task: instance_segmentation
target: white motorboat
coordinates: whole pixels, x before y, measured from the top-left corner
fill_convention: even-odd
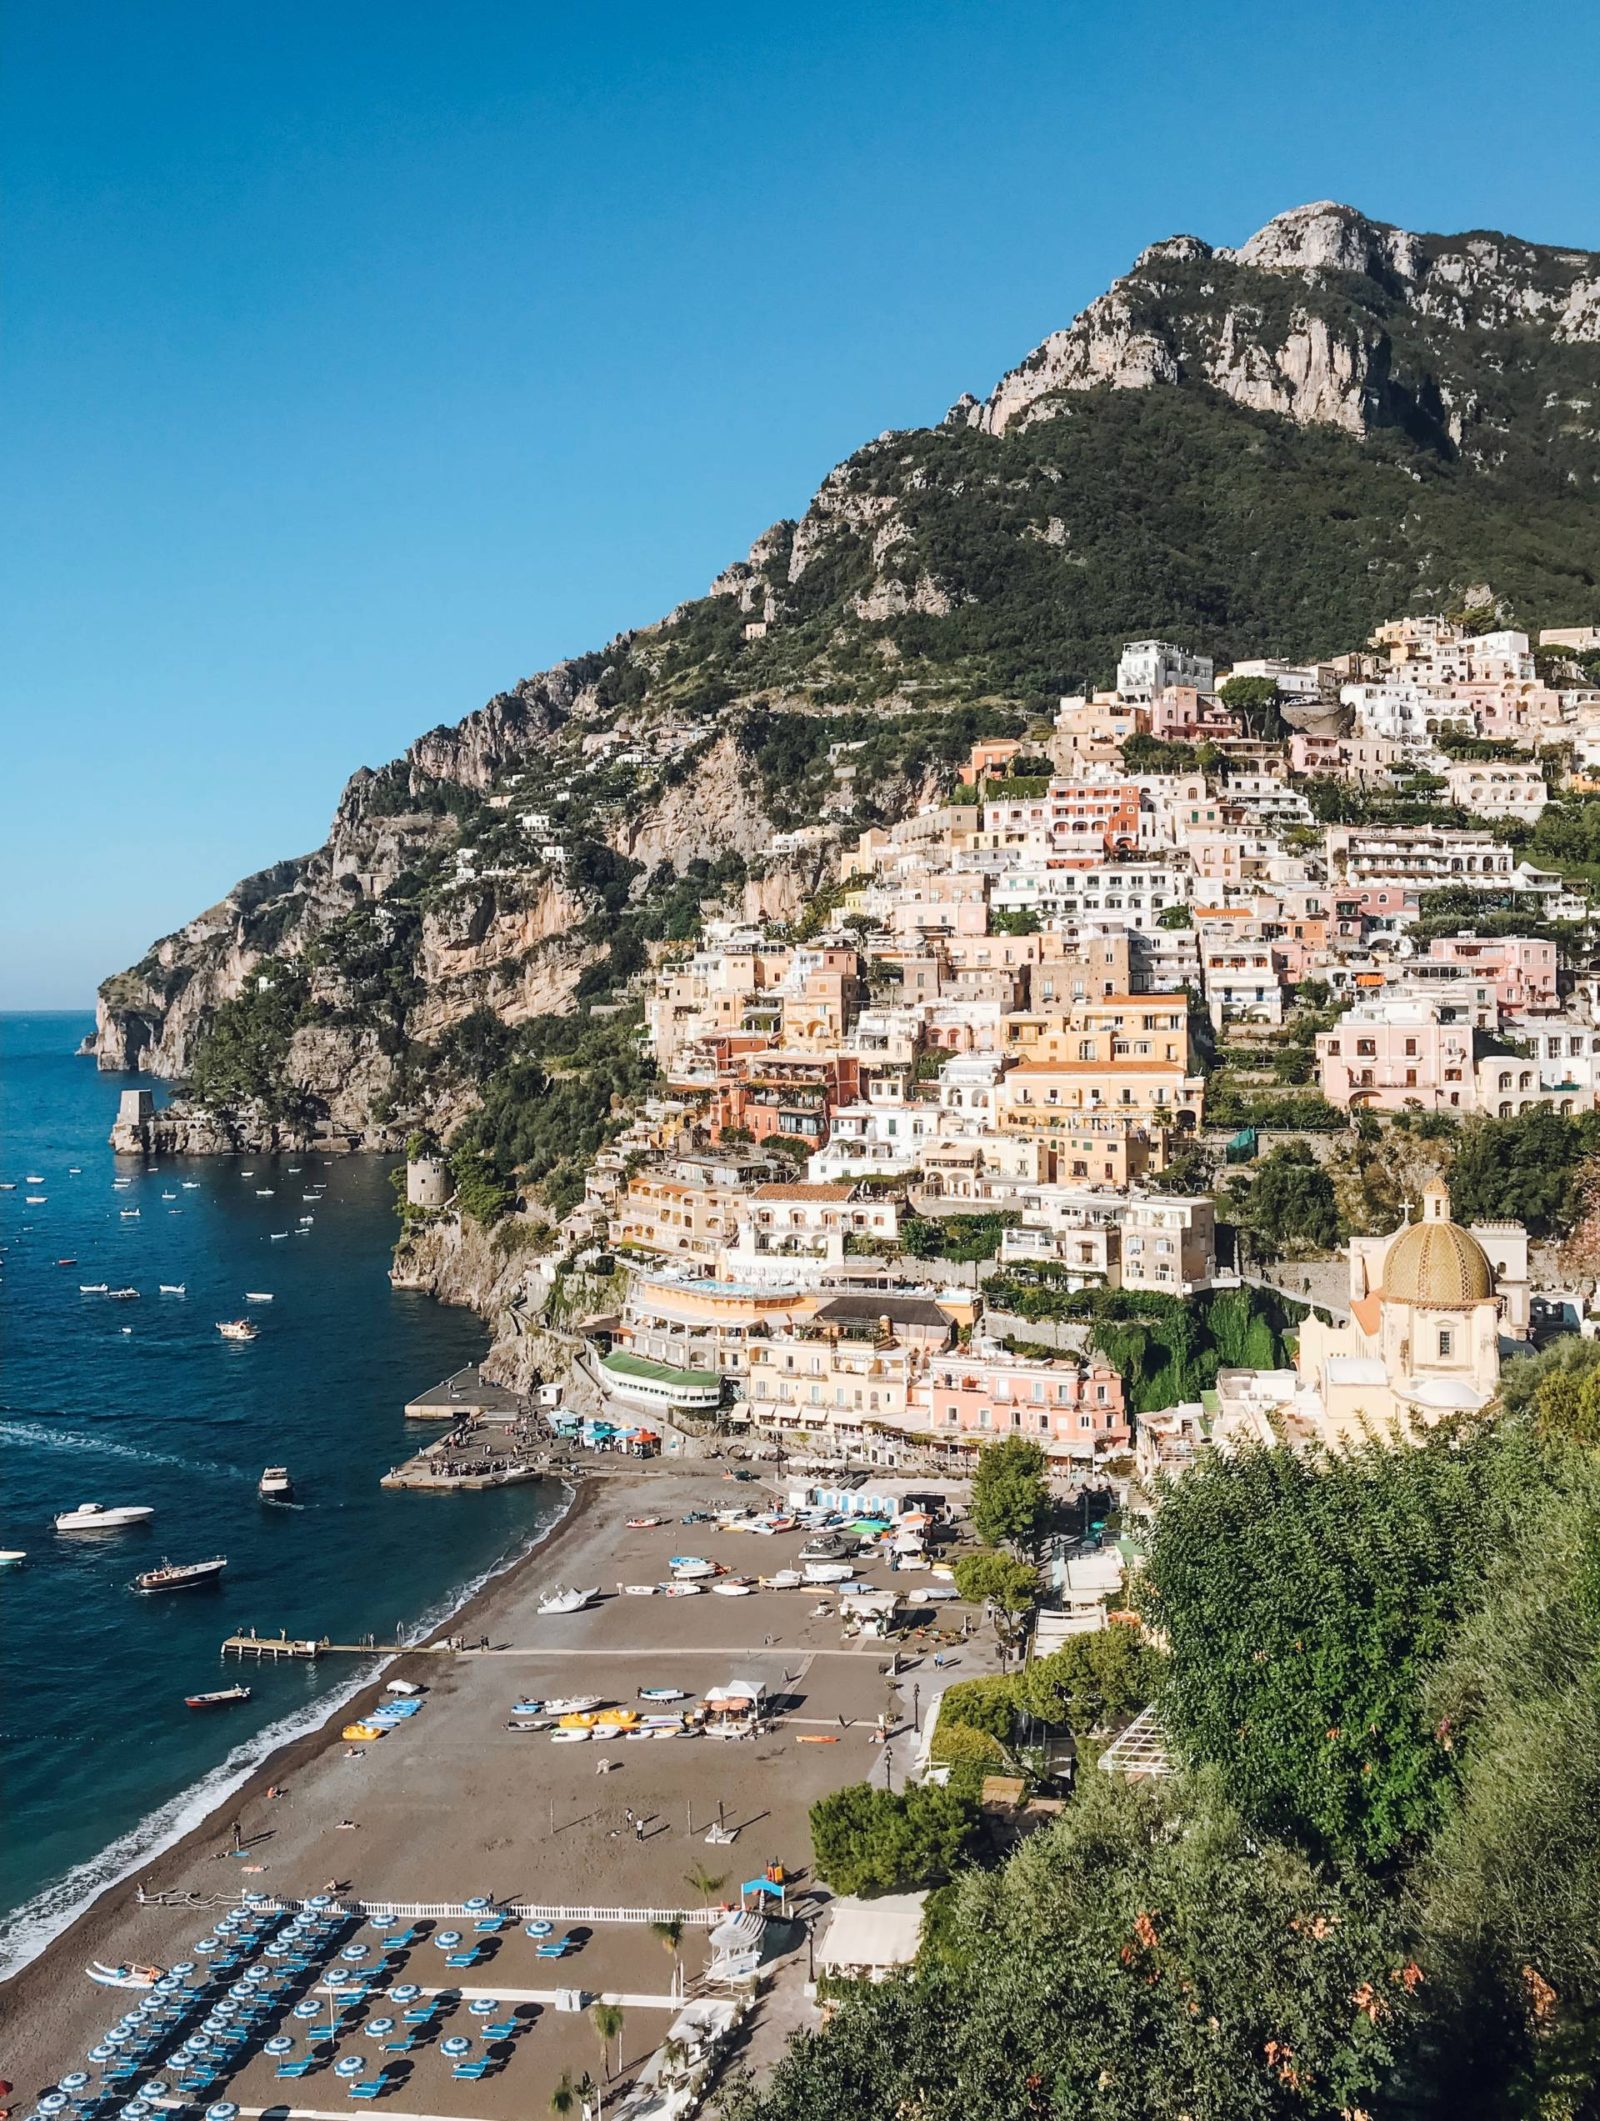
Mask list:
[[[119,1210],[120,1219],[140,1219],[142,1210],[136,1208]]]
[[[183,1181],[181,1184],[181,1190],[200,1190],[200,1182],[194,1181]]]
[[[543,1704],[544,1713],[554,1716],[586,1714],[599,1709],[605,1705],[603,1697],[580,1696],[575,1697],[547,1699]]]
[[[160,1197],[164,1201],[175,1201],[178,1197],[176,1191],[163,1191]]]
[[[42,1205],[47,1204],[48,1196],[30,1194],[25,1196],[25,1204],[32,1205]],[[132,1213],[137,1214],[137,1209]]]
[[[133,1182],[130,1178],[118,1178],[113,1180],[113,1190],[124,1190],[130,1188]]]
[[[266,1466],[258,1483],[258,1495],[263,1501],[287,1501],[293,1498],[293,1481],[286,1466]]]
[[[217,1322],[216,1329],[223,1338],[235,1341],[251,1341],[259,1336],[259,1329],[246,1319]]]
[[[273,1292],[245,1291],[245,1300],[249,1303],[271,1303],[274,1299]]]
[[[16,1182],[0,1182],[0,1191],[12,1191],[17,1190]]]
[[[107,1290],[108,1300],[119,1301],[139,1300],[140,1293],[138,1289],[130,1286]]]
[[[593,1734],[589,1728],[554,1729],[550,1734],[550,1742],[568,1744],[589,1741]]]
[[[269,1241],[275,1242],[280,1241],[286,1241],[289,1233],[286,1231],[278,1233],[269,1233]]]
[[[186,1284],[158,1284],[158,1290],[162,1294],[182,1297],[186,1295]]]
[[[638,1699],[657,1702],[671,1702],[685,1700],[691,1698],[687,1690],[674,1687],[657,1687],[638,1689]]]
[[[255,1189],[256,1197],[261,1198],[273,1197],[275,1192],[274,1188],[267,1188],[265,1189]]]
[[[32,1185],[41,1185],[46,1182],[44,1176],[40,1174],[25,1174],[25,1183]]]
[[[0,1567],[9,1567],[18,1565],[26,1559],[26,1550],[0,1549]]]
[[[657,1595],[658,1586],[651,1584],[628,1584],[623,1586],[624,1594],[634,1596],[652,1596]]]
[[[716,1575],[718,1566],[712,1561],[698,1557],[683,1556],[671,1558],[670,1564],[675,1580],[682,1582],[693,1581]]]
[[[85,1502],[75,1509],[58,1515],[53,1522],[57,1531],[91,1531],[119,1529],[150,1519],[154,1514],[154,1506],[108,1506],[95,1502]]]
[[[79,1285],[79,1293],[105,1295],[109,1294],[109,1284],[104,1282],[96,1284]]]
[[[537,1611],[541,1614],[569,1614],[585,1609],[598,1594],[598,1586],[587,1589],[560,1587],[539,1601]]]

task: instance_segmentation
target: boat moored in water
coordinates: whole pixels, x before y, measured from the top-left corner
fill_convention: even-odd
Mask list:
[[[26,1550],[20,1550],[0,1549],[0,1568],[16,1566],[23,1562],[26,1558]]]
[[[186,1295],[186,1284],[158,1284],[159,1293],[166,1295],[173,1295],[181,1297]]]
[[[259,1329],[246,1318],[217,1322],[216,1329],[223,1338],[236,1341],[252,1341],[259,1336]]]
[[[230,1706],[247,1701],[251,1698],[252,1688],[242,1685],[236,1685],[228,1688],[185,1697],[185,1706],[194,1710]]]
[[[106,1506],[97,1502],[85,1502],[73,1510],[59,1514],[53,1521],[57,1531],[94,1531],[119,1529],[150,1519],[154,1514],[154,1506]]]
[[[227,1565],[226,1556],[216,1556],[209,1559],[189,1564],[172,1564],[164,1559],[160,1567],[137,1575],[131,1586],[135,1591],[145,1594],[192,1589],[215,1584]]]

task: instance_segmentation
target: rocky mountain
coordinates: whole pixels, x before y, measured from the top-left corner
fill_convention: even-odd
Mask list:
[[[315,1137],[390,1144],[417,1122],[447,1131],[505,1059],[485,1025],[531,1023],[586,999],[616,999],[657,948],[693,933],[704,906],[751,894],[768,915],[797,914],[826,866],[828,838],[888,815],[927,789],[976,732],[1025,728],[1064,690],[1108,679],[1121,641],[1156,632],[1216,653],[1328,653],[1356,644],[1385,616],[1444,605],[1488,579],[1524,625],[1600,620],[1600,256],[1495,234],[1417,235],[1326,202],[1282,214],[1235,251],[1177,235],[1144,251],[1132,271],[1000,380],[987,398],[963,397],[938,427],[882,435],[828,475],[801,520],[779,522],[698,598],[656,624],[526,681],[348,785],[324,847],[247,880],[100,991],[99,1064],[186,1079],[197,1102],[170,1127],[195,1145]],[[773,837],[814,828],[774,858]]]

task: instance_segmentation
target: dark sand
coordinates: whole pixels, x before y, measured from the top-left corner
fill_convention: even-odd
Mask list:
[[[389,1669],[430,1689],[423,1713],[351,1759],[339,1730],[379,1697],[376,1685],[270,1763],[140,1878],[111,1889],[0,1992],[0,2072],[28,2102],[81,2058],[128,2000],[85,1979],[86,1961],[171,1963],[245,1887],[301,1898],[337,1882],[358,1899],[459,1903],[474,1894],[564,1906],[698,1908],[705,1898],[687,1879],[698,1866],[726,1881],[710,1898],[731,1898],[774,1857],[796,1874],[807,1906],[808,1806],[831,1787],[883,1770],[883,1749],[872,1741],[880,1711],[906,1716],[913,1682],[927,1699],[937,1682],[927,1665],[891,1694],[882,1642],[844,1643],[838,1620],[811,1590],[677,1599],[620,1596],[619,1584],[665,1580],[671,1554],[700,1553],[754,1577],[794,1562],[799,1537],[757,1538],[679,1522],[688,1509],[720,1507],[734,1497],[710,1469],[635,1470],[585,1481],[573,1509],[528,1558],[490,1585],[440,1632],[491,1642],[488,1654],[408,1657]],[[755,1675],[785,1699],[785,1718],[759,1740],[552,1745],[548,1736],[508,1731],[510,1705],[524,1695],[591,1693],[631,1707],[641,1686],[707,1687]],[[667,2031],[672,1958],[647,1927],[596,1926],[581,1953],[555,1966],[517,1931],[500,1941],[488,1965],[464,1977],[468,1995],[582,1989],[659,2000],[625,2007],[624,2065],[635,2069]],[[562,2069],[600,2071],[593,2025],[530,1999],[527,2023],[502,2071],[477,2083],[456,2082],[434,2045],[418,2053],[384,2107],[413,2114],[498,2117],[543,2110]],[[241,2104],[341,2112],[350,2102],[328,2067],[290,2087],[257,2057],[227,2091]],[[601,1586],[603,1601],[577,1616],[539,1616],[536,1604],[557,1582]],[[423,1941],[399,1978],[444,1986],[443,1955]],[[720,1803],[739,1836],[732,1848],[704,1844]],[[705,1961],[705,1931],[689,1930],[681,1953],[690,1978]],[[195,1896],[186,1907],[139,1905],[143,1891]],[[382,2059],[356,2026],[339,2050]],[[240,1823],[253,1872],[230,1855],[233,1820]],[[803,1979],[805,1953],[798,1929],[787,1979]],[[668,1519],[659,1529],[627,1529],[624,1519],[647,1513]],[[910,1733],[896,1747],[896,1784],[910,1765]],[[448,2031],[476,2031],[463,2000]],[[957,1676],[981,1668],[969,1651]],[[645,1819],[642,1841],[625,1814]]]

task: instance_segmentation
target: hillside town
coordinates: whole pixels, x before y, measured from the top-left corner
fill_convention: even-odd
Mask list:
[[[1048,730],[975,744],[946,796],[838,848],[837,877],[785,924],[762,916],[759,886],[705,917],[697,941],[655,952],[640,1035],[658,1071],[655,1091],[593,1164],[559,1250],[611,1273],[616,1307],[581,1320],[586,1375],[617,1432],[679,1422],[817,1463],[960,1472],[997,1436],[1027,1436],[1068,1482],[1109,1469],[1147,1482],[1234,1438],[1333,1445],[1365,1433],[1407,1431],[1492,1399],[1502,1357],[1583,1316],[1583,1293],[1538,1282],[1526,1228],[1503,1216],[1460,1227],[1435,1175],[1340,1244],[1268,1243],[1238,1210],[1264,1160],[1318,1170],[1397,1129],[1425,1148],[1475,1119],[1593,1112],[1600,1094],[1600,1020],[1582,864],[1539,857],[1540,818],[1600,766],[1600,628],[1523,633],[1497,625],[1487,612],[1397,620],[1329,663],[1213,662],[1163,640],[1128,644],[1112,690],[1063,699]],[[1110,1356],[1118,1332],[1187,1314],[1213,1359],[1156,1370]],[[444,1207],[451,1183],[442,1162],[421,1156],[409,1172],[415,1212]],[[838,836],[823,816],[797,842]]]

